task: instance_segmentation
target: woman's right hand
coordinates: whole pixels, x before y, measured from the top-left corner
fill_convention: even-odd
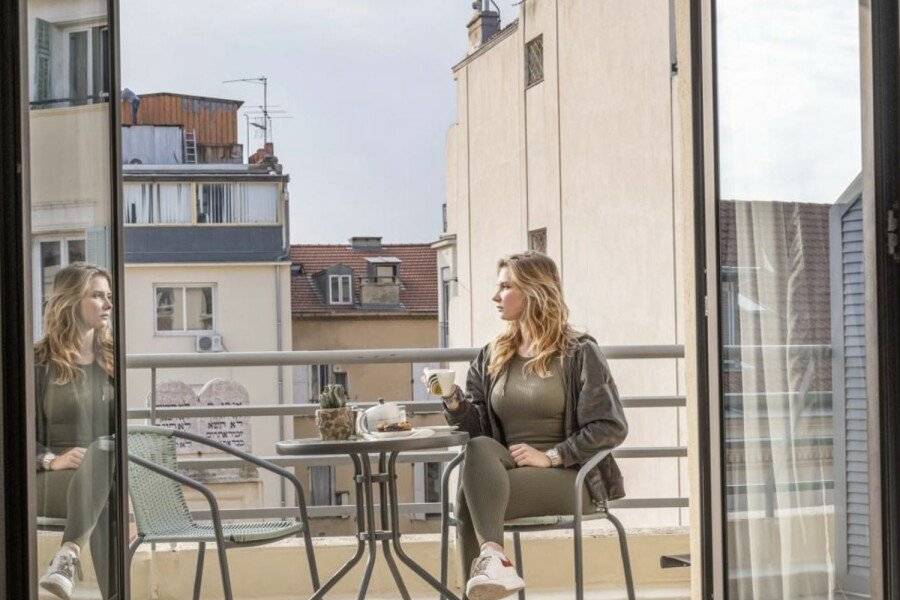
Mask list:
[[[72,469],[76,469],[79,468],[83,460],[85,453],[85,448],[75,447],[59,455],[50,462],[49,469],[52,471]]]

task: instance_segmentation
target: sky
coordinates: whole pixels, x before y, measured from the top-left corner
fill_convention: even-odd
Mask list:
[[[276,105],[273,123],[274,150],[290,179],[291,243],[345,243],[353,235],[382,235],[385,243],[434,242],[441,232],[441,206],[445,200],[445,142],[448,129],[456,121],[456,91],[450,68],[466,54],[466,25],[472,13],[471,0],[419,0],[415,2],[389,2],[385,0],[190,0],[121,0],[122,85],[139,94],[164,91],[243,100],[248,105],[262,105],[262,86],[248,83],[222,83],[228,79],[268,76],[270,105]],[[504,23],[517,14],[510,0],[498,1]],[[242,143],[246,128],[242,110],[238,128]],[[251,148],[261,147],[262,138],[253,138]]]
[[[833,203],[861,170],[861,135],[859,41],[859,6],[857,2],[810,0],[721,0],[717,5],[719,131],[720,137],[719,161],[722,198]]]

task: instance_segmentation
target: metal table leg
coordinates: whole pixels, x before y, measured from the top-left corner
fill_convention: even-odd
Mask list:
[[[355,566],[361,559],[365,548],[364,535],[365,521],[363,501],[364,496],[362,479],[363,475],[363,461],[358,454],[350,454],[354,467],[354,476],[356,497],[358,540],[358,546],[356,552],[329,580],[324,583],[320,589],[311,596],[309,600],[322,600],[327,592]]]
[[[388,485],[385,477],[391,478],[397,476],[388,473],[386,467],[387,462],[385,453],[380,453],[379,456],[379,491],[379,496],[381,523],[382,530],[386,532],[392,532],[399,529],[399,522],[391,520],[389,510],[388,489]],[[381,542],[386,561],[403,600],[410,600],[410,597],[392,554],[389,539],[383,538]]]
[[[438,580],[406,554],[400,543],[398,497],[396,485],[396,462],[399,452],[393,450],[388,461],[388,481],[390,510],[394,526],[391,531],[391,541],[398,558],[409,568],[441,594],[451,600],[461,600]]]

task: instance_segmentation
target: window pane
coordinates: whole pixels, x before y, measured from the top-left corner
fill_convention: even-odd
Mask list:
[[[187,330],[197,331],[198,330],[211,330],[213,322],[212,307],[212,290],[209,286],[200,288],[187,288],[186,293],[186,302]]]
[[[67,242],[68,252],[68,261],[70,264],[74,262],[86,262],[85,240],[70,240]]]
[[[181,301],[181,288],[164,287],[156,289],[156,302],[157,324],[156,329],[159,331],[169,331],[182,328],[182,311],[178,308]]]
[[[40,259],[42,302],[42,306],[46,304],[47,299],[52,292],[53,286],[53,280],[61,265],[61,243],[57,241],[40,242]]]
[[[351,279],[348,275],[341,278],[341,289],[342,293],[341,297],[341,301],[347,303],[351,302]]]
[[[109,280],[117,275],[111,241],[115,239],[112,202],[119,197],[115,187],[110,184],[118,170],[111,153],[111,113],[94,86],[110,71],[104,38],[95,37],[95,28],[107,25],[107,3],[27,0],[18,4],[27,23],[22,65],[27,67],[29,111],[25,128],[31,211],[33,261],[32,302],[36,339],[34,357],[35,373],[33,406],[36,459],[28,483],[37,521],[24,543],[32,542],[38,578],[58,582],[61,596],[72,583],[75,598],[121,598],[125,592],[117,581],[127,528],[117,481],[123,474],[115,463],[123,405],[118,397],[115,364],[125,353],[104,345],[89,364],[76,365],[73,357],[89,349],[66,333],[79,326],[78,316],[87,316],[101,339],[116,339],[117,307],[113,307],[112,319],[98,321],[89,313],[80,314],[84,298],[105,296],[124,282]],[[71,548],[62,546],[63,540],[76,541],[80,547],[80,563],[88,577],[71,581],[48,569],[70,555]],[[83,462],[76,468],[69,460],[73,448],[84,448]],[[55,528],[66,526],[65,534],[47,530],[50,518]],[[41,589],[40,598],[54,596]],[[94,266],[111,271],[98,274]]]
[[[719,285],[722,437],[712,443],[722,449],[726,597],[740,600],[867,597],[870,573],[869,492],[878,482],[869,482],[867,370],[866,306],[863,206],[860,60],[861,53],[860,6],[855,3],[797,3],[721,0],[716,3],[717,42],[718,214]]]
[[[226,200],[226,184],[215,184],[210,183],[201,185],[198,200],[198,222],[203,223],[223,223],[228,222],[225,208]]]
[[[235,186],[233,190],[234,195],[232,200],[233,222],[248,223],[277,223],[278,186],[274,184],[258,183],[242,183]]]
[[[331,276],[330,281],[330,300],[332,303],[336,303],[340,302],[340,290],[339,277],[335,276]]]
[[[88,95],[88,74],[87,70],[88,66],[88,39],[86,30],[85,31],[73,32],[69,34],[69,67],[70,97],[74,103],[84,103]]]

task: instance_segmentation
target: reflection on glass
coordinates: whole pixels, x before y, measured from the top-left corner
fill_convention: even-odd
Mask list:
[[[724,0],[717,2],[717,41],[719,148],[720,329],[725,480],[727,505],[726,550],[728,597],[751,600],[844,597],[844,592],[867,593],[869,575],[866,428],[864,298],[862,236],[858,5],[839,1],[788,3],[770,1]]]
[[[119,598],[114,562],[119,538],[113,443],[117,435],[118,401],[114,393],[111,318],[110,242],[111,188],[109,108],[110,74],[106,4],[79,0],[27,0],[30,101],[29,127],[33,284],[33,318],[35,334],[35,377],[38,454],[36,458],[37,535],[41,598]]]

